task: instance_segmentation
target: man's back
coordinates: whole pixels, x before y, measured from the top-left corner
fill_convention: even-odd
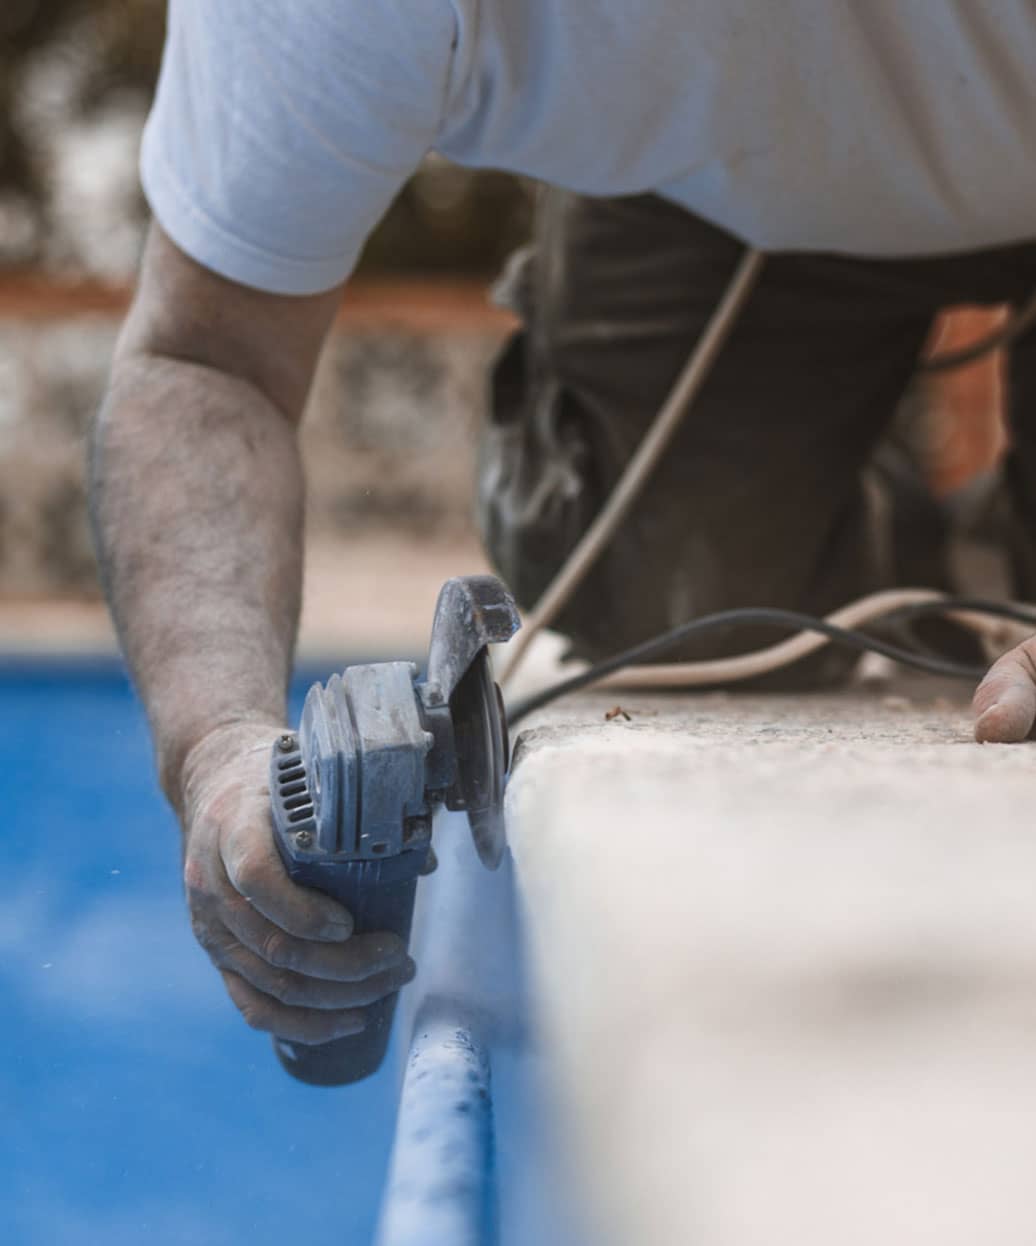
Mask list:
[[[478,15],[458,47],[471,69],[447,116],[441,150],[461,162],[500,164],[585,193],[610,195],[655,190],[764,248],[850,251],[865,254],[929,253],[1015,240],[1031,233],[1036,176],[1036,9],[1028,0],[978,4],[970,0],[781,0],[522,0],[460,0],[458,8]]]

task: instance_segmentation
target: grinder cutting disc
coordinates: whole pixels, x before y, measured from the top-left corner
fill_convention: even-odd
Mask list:
[[[506,844],[503,804],[505,778],[509,759],[506,720],[499,688],[494,681],[488,649],[481,649],[458,685],[450,704],[453,721],[456,755],[456,782],[452,806],[466,810],[479,858],[488,869],[495,869],[500,865]]]

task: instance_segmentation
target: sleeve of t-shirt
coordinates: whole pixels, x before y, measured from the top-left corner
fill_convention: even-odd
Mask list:
[[[169,0],[167,43],[156,98],[143,138],[141,180],[152,211],[174,242],[197,262],[236,282],[275,293],[306,294],[329,289],[347,278],[368,235],[436,138],[447,99],[456,29],[449,0],[181,0]]]

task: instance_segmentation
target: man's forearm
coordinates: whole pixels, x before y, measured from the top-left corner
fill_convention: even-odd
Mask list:
[[[103,581],[122,644],[150,718],[163,787],[174,804],[179,802],[180,773],[188,751],[216,726],[251,719],[282,723],[301,594],[303,486],[294,426],[256,387],[224,372],[165,357],[129,355],[117,360],[109,393],[94,428],[90,456],[90,501]]]

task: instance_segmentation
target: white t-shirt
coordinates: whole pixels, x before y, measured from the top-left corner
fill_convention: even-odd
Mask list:
[[[508,169],[597,196],[656,191],[759,247],[887,257],[969,250],[1036,237],[1036,0],[280,0],[170,0],[168,41],[158,95],[145,135],[141,175],[154,212],[173,239],[194,258],[232,280],[271,291],[302,294],[332,287],[348,275],[368,234],[420,160],[432,148],[464,166]]]

